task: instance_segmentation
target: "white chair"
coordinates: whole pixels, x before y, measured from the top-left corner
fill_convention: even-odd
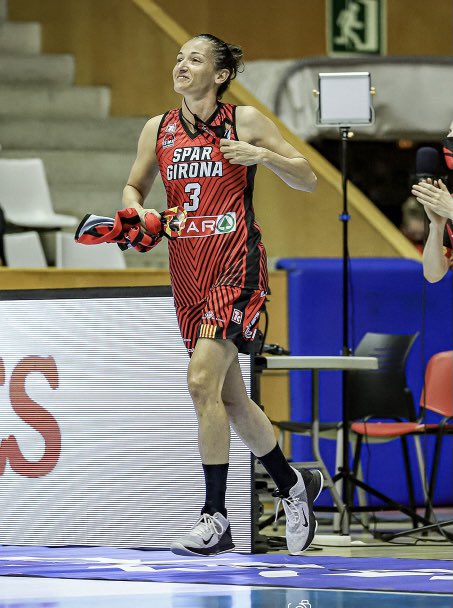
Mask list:
[[[7,222],[23,227],[32,228],[58,228],[77,225],[78,219],[72,216],[55,213],[52,202],[43,163],[40,158],[24,159],[2,159],[0,161],[0,204],[4,211]]]
[[[47,267],[47,263],[46,259],[39,235],[36,231],[27,231],[27,232],[7,234],[4,235],[4,249],[6,261],[8,267],[35,268],[43,268]]]
[[[84,268],[107,269],[126,269],[126,264],[124,255],[115,243],[105,243],[94,245],[83,245],[75,242],[73,234],[62,232],[56,232],[56,267],[61,268]]]

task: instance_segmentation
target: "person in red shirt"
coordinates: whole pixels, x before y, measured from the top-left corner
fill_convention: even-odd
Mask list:
[[[138,210],[144,228],[147,213],[161,217],[156,210],[145,208],[144,202],[159,171],[166,189],[168,207],[183,206],[188,215],[182,234],[169,243],[170,273],[178,321],[184,343],[191,358],[188,371],[188,387],[197,414],[199,447],[206,483],[206,502],[194,526],[187,534],[172,543],[172,552],[187,555],[213,555],[234,549],[225,503],[231,426],[267,470],[275,482],[287,516],[287,540],[289,552],[297,554],[305,551],[311,543],[317,527],[312,505],[322,489],[323,479],[320,471],[297,471],[288,464],[277,444],[271,423],[261,409],[247,395],[238,360],[238,352],[246,352],[255,336],[259,315],[268,292],[266,255],[252,205],[253,183],[257,165],[266,166],[292,188],[307,192],[315,188],[316,178],[306,159],[283,138],[275,124],[253,107],[221,103],[220,99],[241,66],[242,50],[210,34],[201,34],[184,43],[177,55],[173,74],[174,90],[182,96],[182,106],[150,119],[141,133],[137,155],[124,190],[123,205]]]

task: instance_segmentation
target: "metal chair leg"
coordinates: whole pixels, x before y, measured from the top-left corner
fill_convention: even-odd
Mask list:
[[[418,436],[414,436],[414,442],[420,474],[422,489],[425,502],[427,501],[428,497],[428,482],[426,474],[426,466],[424,461],[423,452],[421,444],[420,437]]]
[[[367,506],[368,502],[366,491],[362,487],[357,486],[357,493],[359,505],[363,507]],[[369,513],[365,511],[360,513],[360,519],[364,527],[368,529],[369,527]],[[362,465],[359,457],[356,468],[358,469],[354,473],[358,479],[364,479]],[[357,437],[352,434],[351,439],[351,445],[353,453],[355,454],[357,445]]]
[[[443,437],[443,425],[441,424],[437,433],[431,471],[427,502],[426,501],[425,518],[430,519],[433,511],[432,504],[437,477],[438,468],[441,452],[441,448]]]
[[[343,434],[343,430],[340,426],[337,431],[336,446],[335,473],[338,472],[339,468],[341,465],[343,456],[342,452]],[[333,532],[341,532],[341,513],[335,512],[333,519]],[[333,484],[336,492],[340,497],[342,494],[343,482],[341,478]]]
[[[411,509],[414,514],[416,513],[416,506],[415,495],[412,476],[410,462],[407,439],[404,435],[401,438],[401,442],[403,454],[406,477],[409,496],[410,506]],[[412,517],[412,522],[415,529],[418,525],[418,522],[416,518]]]

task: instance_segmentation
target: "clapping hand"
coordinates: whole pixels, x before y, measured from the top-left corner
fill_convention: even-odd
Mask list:
[[[447,218],[453,219],[453,200],[448,189],[441,179],[435,180],[428,179],[412,186],[412,193],[423,206],[430,221],[438,222],[442,222]]]

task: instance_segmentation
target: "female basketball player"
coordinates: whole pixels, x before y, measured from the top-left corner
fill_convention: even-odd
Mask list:
[[[166,189],[168,207],[183,206],[189,215],[181,237],[169,242],[170,270],[176,311],[183,340],[191,358],[188,373],[188,388],[196,410],[199,429],[199,448],[206,481],[206,501],[199,518],[190,532],[173,543],[171,550],[178,554],[213,555],[234,548],[225,503],[231,426],[260,461],[276,483],[286,513],[288,550],[294,554],[303,553],[311,543],[317,526],[312,505],[322,488],[323,480],[320,471],[297,471],[288,464],[277,444],[271,423],[261,409],[248,397],[238,362],[238,352],[246,352],[254,338],[261,309],[268,291],[266,255],[252,205],[253,183],[258,164],[267,167],[292,188],[309,192],[315,188],[316,178],[306,159],[282,137],[274,123],[253,107],[224,104],[219,101],[241,65],[242,50],[209,34],[202,34],[191,39],[179,50],[173,72],[174,90],[182,96],[181,106],[149,120],[140,136],[137,157],[124,190],[123,205],[137,209],[144,225],[145,214],[158,212],[142,206],[159,170]]]

